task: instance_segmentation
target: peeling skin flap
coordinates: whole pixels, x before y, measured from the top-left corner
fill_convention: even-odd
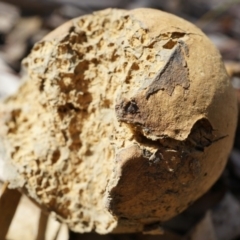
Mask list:
[[[186,89],[190,86],[188,72],[187,64],[185,60],[185,56],[182,48],[180,44],[177,44],[173,52],[163,68],[159,71],[155,78],[151,82],[146,94],[146,98],[148,98],[153,94],[160,90],[166,90],[169,95],[171,96],[173,92],[176,85],[179,85]]]

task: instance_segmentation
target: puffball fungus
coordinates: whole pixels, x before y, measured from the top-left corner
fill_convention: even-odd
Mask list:
[[[73,231],[82,232],[89,232],[94,230],[99,233],[145,231],[146,226],[168,220],[181,212],[210,188],[220,175],[225,166],[233,141],[237,115],[237,107],[235,95],[218,51],[202,32],[192,24],[180,18],[158,10],[148,9],[124,10],[108,9],[74,19],[55,30],[35,45],[30,54],[23,62],[25,80],[17,94],[9,97],[2,102],[0,107],[0,156],[6,181],[9,181],[12,188],[22,188],[32,198],[52,212]]]

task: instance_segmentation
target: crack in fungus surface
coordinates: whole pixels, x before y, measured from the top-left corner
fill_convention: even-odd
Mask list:
[[[150,219],[152,222],[157,221],[161,211],[161,221],[169,219],[169,209],[176,214],[183,209],[181,206],[174,209],[175,205],[169,198],[190,194],[186,186],[193,184],[198,180],[198,176],[202,174],[202,165],[201,154],[214,143],[222,140],[225,136],[218,138],[214,135],[214,131],[210,123],[207,119],[200,119],[194,125],[188,137],[183,141],[178,140],[166,137],[161,139],[153,140],[145,136],[142,132],[141,127],[127,124],[133,132],[133,135],[136,141],[134,145],[120,151],[117,156],[117,161],[120,167],[115,171],[116,176],[121,175],[120,179],[110,191],[111,200],[109,207],[114,214],[125,219],[133,219],[137,222],[145,222],[146,225]]]

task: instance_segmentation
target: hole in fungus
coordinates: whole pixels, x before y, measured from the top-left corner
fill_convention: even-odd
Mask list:
[[[176,39],[181,38],[186,34],[183,32],[172,32],[171,34],[171,38]]]
[[[42,92],[44,91],[44,83],[45,83],[44,79],[41,79],[39,86],[39,91]]]
[[[114,43],[110,43],[109,42],[108,47],[113,47],[114,45]]]
[[[71,103],[67,103],[64,105],[62,105],[58,107],[58,112],[61,113],[67,113],[69,111],[73,110],[77,112],[81,109],[74,107],[75,106]]]
[[[134,71],[139,70],[139,65],[135,62],[134,62],[131,67],[131,70],[136,70]]]
[[[171,38],[167,43],[163,45],[163,48],[168,49],[172,49],[177,43],[177,42],[172,40]]]
[[[51,162],[52,160],[52,164],[55,164],[59,159],[61,155],[59,149],[58,149],[53,152]]]
[[[102,107],[105,108],[109,108],[111,104],[111,101],[108,99],[104,99],[103,104],[102,102]]]
[[[150,55],[148,55],[146,59],[149,61],[150,60],[154,57]]]
[[[124,108],[124,110],[128,113],[132,114],[137,113],[139,109],[135,101],[133,100],[129,102],[128,102]]]

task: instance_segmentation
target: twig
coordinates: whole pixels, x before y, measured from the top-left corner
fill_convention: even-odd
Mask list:
[[[40,218],[39,217],[38,231],[37,235],[36,240],[45,240],[47,227],[48,219],[49,216],[43,211],[41,211]]]
[[[8,183],[5,183],[0,191],[0,238],[1,240],[5,239],[7,234],[13,218],[15,214],[17,208],[21,197],[21,193],[19,191],[11,189],[8,189]]]

